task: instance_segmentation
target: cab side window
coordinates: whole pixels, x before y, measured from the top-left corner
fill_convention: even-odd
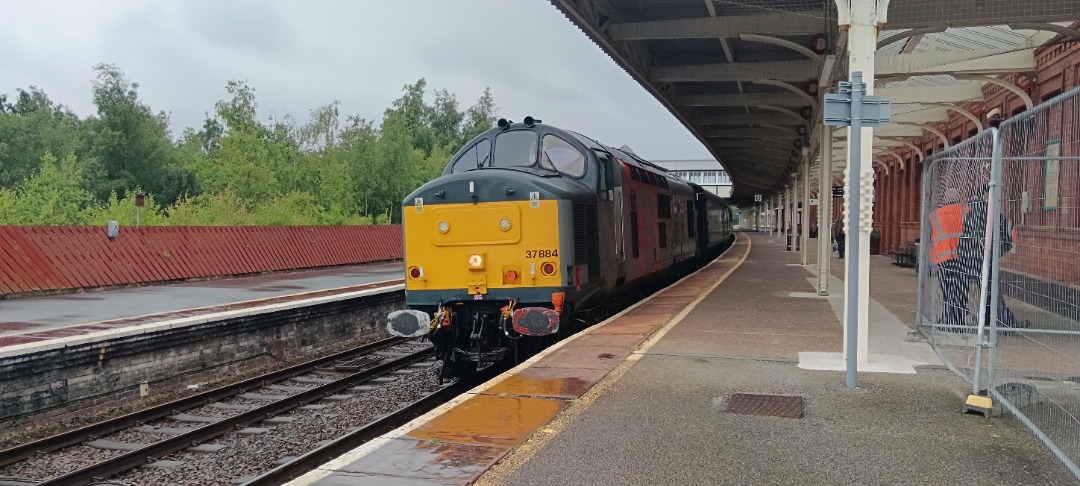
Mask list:
[[[559,137],[552,135],[546,135],[543,139],[543,159],[542,164],[552,166],[558,171],[576,177],[584,176],[586,157],[572,145]]]
[[[491,156],[491,144],[489,140],[485,138],[476,143],[460,156],[454,163],[452,167],[452,172],[457,173],[478,168],[489,164]]]

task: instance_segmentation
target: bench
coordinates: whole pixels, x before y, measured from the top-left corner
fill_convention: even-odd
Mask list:
[[[917,266],[918,248],[918,243],[915,241],[909,241],[901,246],[898,250],[892,253],[894,260],[894,264],[903,267],[913,267]]]

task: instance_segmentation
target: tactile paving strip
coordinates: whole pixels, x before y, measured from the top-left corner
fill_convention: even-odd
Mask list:
[[[803,418],[803,398],[799,396],[770,395],[737,393],[730,397],[727,404],[727,411],[733,413],[782,417],[789,418]]]

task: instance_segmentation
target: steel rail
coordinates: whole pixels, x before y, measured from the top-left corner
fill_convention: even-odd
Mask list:
[[[341,379],[240,414],[207,425],[191,431],[109,459],[97,464],[42,482],[40,486],[53,485],[76,486],[88,484],[100,478],[105,478],[134,468],[144,464],[149,460],[167,455],[220,436],[238,427],[242,427],[282,413],[307,403],[316,401],[326,396],[357,384],[362,383],[409,365],[432,355],[434,350],[427,348],[384,363],[367,370],[358,372]]]
[[[390,338],[302,363],[233,384],[217,388],[118,417],[32,442],[0,451],[0,467],[15,463],[41,452],[47,452],[79,443],[133,426],[227,398],[268,383],[275,383],[329,364],[358,353],[370,353],[404,342],[404,338]]]
[[[443,404],[469,390],[481,380],[471,379],[456,381],[361,428],[345,435],[241,484],[247,486],[279,485],[315,469],[328,461],[401,426],[419,416]]]

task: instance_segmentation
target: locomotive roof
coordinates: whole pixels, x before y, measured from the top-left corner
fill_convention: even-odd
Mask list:
[[[638,165],[639,167],[646,168],[659,172],[670,178],[676,178],[668,169],[643,159],[632,152],[621,149],[616,149],[596,141],[584,135],[570,130],[563,130],[574,135],[585,143],[587,141],[586,145],[594,144],[593,150],[605,151],[617,157],[626,162]]]

